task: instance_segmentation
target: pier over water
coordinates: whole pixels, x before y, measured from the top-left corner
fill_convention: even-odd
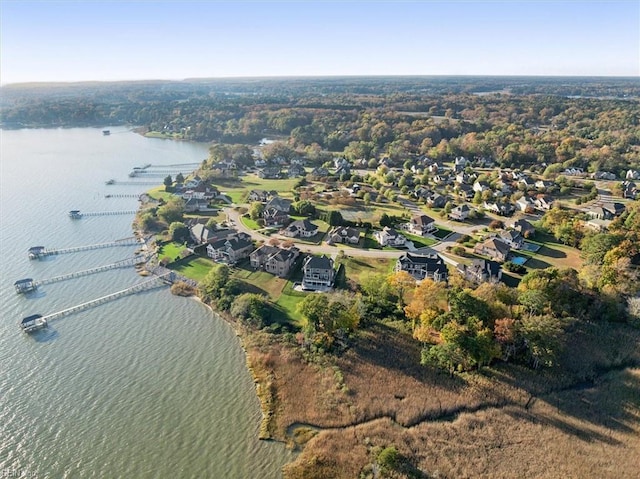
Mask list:
[[[109,242],[73,247],[58,249],[49,249],[43,246],[36,246],[29,248],[28,253],[29,259],[39,259],[47,256],[65,254],[104,248],[123,246],[142,245],[143,241],[134,236],[125,238]]]
[[[63,310],[46,315],[36,314],[25,317],[20,323],[21,328],[26,332],[32,332],[45,327],[52,321],[114,300],[128,295],[161,287],[171,284],[172,280],[170,273],[163,276],[157,276],[122,290],[67,308]]]

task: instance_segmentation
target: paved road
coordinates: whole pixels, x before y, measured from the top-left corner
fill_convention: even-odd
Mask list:
[[[398,258],[407,250],[384,250],[353,248],[344,245],[332,246],[325,244],[317,245],[295,242],[297,247],[302,251],[305,252],[335,256],[342,250],[348,256],[372,258]],[[256,241],[263,241],[268,242],[272,237],[263,234],[247,227],[240,221],[240,216],[239,212],[231,208],[225,208],[224,210],[232,227],[241,232],[247,233]],[[427,249],[421,248],[420,252],[436,252],[435,248],[433,249]]]

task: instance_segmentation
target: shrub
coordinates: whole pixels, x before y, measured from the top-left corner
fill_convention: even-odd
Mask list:
[[[193,287],[186,283],[181,281],[178,281],[171,285],[171,293],[178,296],[182,296],[186,297],[193,296],[196,291]]]

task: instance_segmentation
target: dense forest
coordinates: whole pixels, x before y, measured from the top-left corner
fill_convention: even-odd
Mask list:
[[[251,143],[270,135],[288,139],[290,147],[312,158],[322,153],[339,153],[350,159],[388,158],[400,165],[408,158],[424,155],[441,161],[459,156],[492,157],[499,166],[546,168],[556,163],[565,168],[571,166],[597,171],[604,170],[620,175],[627,168],[640,167],[640,82],[633,78],[424,77],[242,79],[63,84],[28,84],[3,86],[0,98],[2,128],[132,125],[165,135],[189,140],[231,143]]]

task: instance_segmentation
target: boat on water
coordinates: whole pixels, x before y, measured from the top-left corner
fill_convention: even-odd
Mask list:
[[[82,218],[82,213],[79,211],[81,210],[72,210],[68,212],[68,216],[73,219],[78,219]]]
[[[106,185],[111,185],[115,184],[115,179],[110,179],[105,182]]]
[[[103,130],[102,132],[103,136],[109,136],[110,134],[110,130]]]

